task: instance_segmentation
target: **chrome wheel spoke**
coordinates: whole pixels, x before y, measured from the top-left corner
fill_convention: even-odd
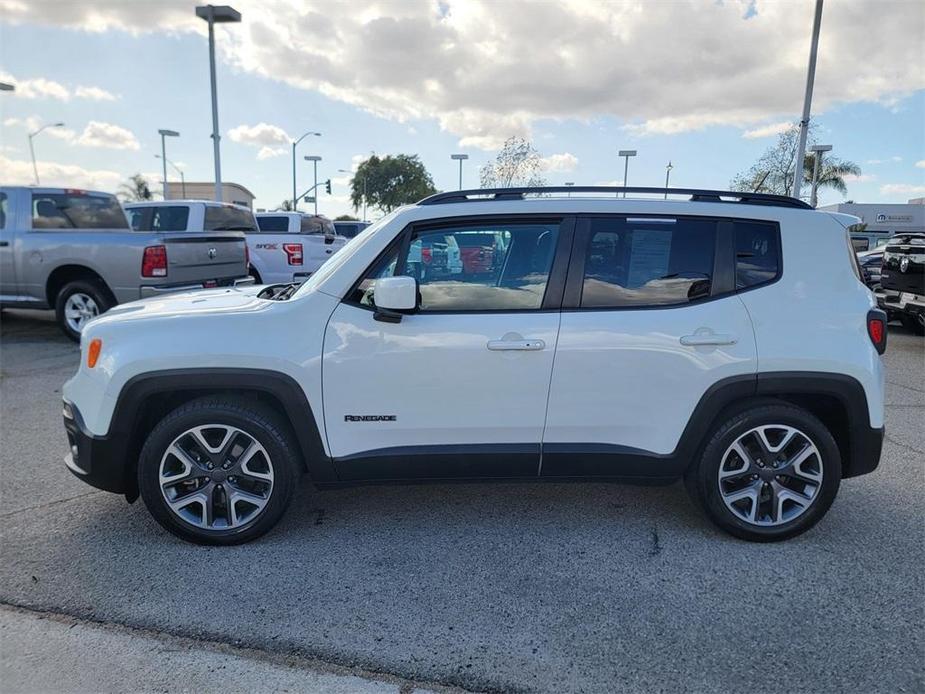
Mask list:
[[[264,447],[251,434],[230,425],[217,424],[193,427],[181,434],[167,447],[161,461],[159,476],[161,492],[170,510],[185,522],[206,530],[225,530],[235,528],[251,522],[264,510],[272,494],[274,477],[272,463]]]
[[[757,426],[742,434],[729,445],[722,459],[717,476],[720,495],[727,509],[742,521],[759,526],[774,526],[789,522],[806,512],[815,501],[821,488],[823,476],[822,460],[818,449],[808,436],[794,426],[779,424]]]

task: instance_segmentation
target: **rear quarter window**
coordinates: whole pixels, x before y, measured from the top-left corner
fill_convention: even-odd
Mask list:
[[[205,209],[204,222],[204,230],[209,231],[257,231],[258,229],[253,213],[246,209],[229,205],[207,205]]]
[[[740,220],[735,220],[736,264],[736,289],[745,289],[773,282],[779,276],[781,269],[780,236],[778,225],[774,223]]]
[[[257,218],[257,222],[260,232],[276,233],[280,232],[284,233],[289,231],[289,218],[285,216],[262,216]]]

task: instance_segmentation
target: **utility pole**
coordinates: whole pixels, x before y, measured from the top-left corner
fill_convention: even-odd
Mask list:
[[[161,155],[163,172],[163,176],[162,180],[163,184],[162,191],[163,199],[167,200],[168,193],[167,174],[167,161],[165,143],[166,137],[178,137],[180,134],[176,131],[165,129],[159,129],[159,133],[161,137],[162,145],[162,151]]]
[[[814,209],[817,205],[817,197],[818,179],[824,152],[832,150],[832,145],[815,145],[810,148],[814,155],[814,161],[812,183],[810,204]]]
[[[625,161],[624,174],[623,186],[624,188],[628,185],[627,181],[628,175],[628,159],[637,155],[637,150],[619,150],[618,156],[624,157]],[[624,189],[623,195],[624,199],[626,196],[626,192]]]
[[[670,173],[673,168],[671,161],[669,161],[666,167],[665,191],[664,199],[667,199],[669,181]]]
[[[322,157],[317,155],[308,155],[304,157],[304,159],[313,163],[314,177],[314,188],[313,186],[314,194],[314,214],[318,215],[317,188],[318,183],[317,178],[317,163],[322,160]]]
[[[48,127],[62,127],[66,124],[62,122],[55,122],[57,123],[43,125],[37,130],[28,134],[28,139],[32,163],[34,172],[35,184],[39,186],[40,182],[34,150],[33,139]]]
[[[466,154],[451,154],[451,160],[458,160],[459,164],[459,190],[462,190],[463,186],[463,161],[468,159],[470,157]]]
[[[296,165],[296,147],[306,136],[321,136],[320,132],[309,131],[305,133],[300,137],[292,142],[292,207],[293,211],[297,211],[297,205],[298,201],[297,196]]]
[[[816,0],[809,61],[802,116],[800,123],[800,131],[795,162],[792,189],[792,197],[800,200],[803,175],[803,168],[810,118],[812,97],[817,58],[818,45],[823,5],[823,0]]]

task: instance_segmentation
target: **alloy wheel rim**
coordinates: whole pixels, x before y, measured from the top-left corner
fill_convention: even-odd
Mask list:
[[[86,293],[76,292],[69,296],[65,303],[64,312],[65,318],[69,327],[75,332],[80,333],[87,322],[93,318],[99,315],[99,307],[93,298]]]
[[[808,435],[794,427],[782,424],[771,424],[752,428],[738,437],[727,449],[719,466],[718,481],[720,495],[727,509],[739,519],[752,525],[767,527],[779,526],[791,522],[808,511],[819,496],[823,478],[822,459],[818,449]]]
[[[159,467],[159,487],[167,506],[174,515],[186,523],[205,530],[232,530],[251,523],[264,511],[273,491],[274,473],[272,462],[266,450],[251,434],[234,426],[222,424],[208,424],[191,428],[176,437],[164,452]]]

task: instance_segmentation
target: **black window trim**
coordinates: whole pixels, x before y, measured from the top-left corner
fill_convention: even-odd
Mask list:
[[[577,218],[573,244],[561,308],[561,312],[639,311],[680,309],[702,304],[768,286],[779,281],[783,273],[783,259],[780,224],[777,220],[758,219],[736,216],[651,213],[635,213],[581,213]],[[717,223],[717,232],[714,250],[713,279],[709,296],[697,300],[680,303],[647,305],[582,307],[580,303],[583,289],[585,259],[591,237],[590,228],[592,219],[605,218],[638,219],[642,218],[665,219],[669,217],[678,220],[713,221]],[[779,261],[777,274],[770,280],[740,289],[736,288],[735,222],[752,222],[774,226]]]
[[[541,306],[534,309],[471,309],[408,311],[402,313],[418,315],[443,315],[547,313],[560,311],[567,276],[572,257],[577,215],[571,214],[523,214],[513,213],[447,217],[422,220],[409,223],[396,236],[359,275],[342,302],[374,313],[376,308],[353,300],[353,296],[370,271],[384,258],[397,249],[398,257],[394,276],[400,276],[406,263],[412,236],[419,231],[429,231],[468,225],[502,221],[510,224],[531,223],[559,223],[559,235]]]

